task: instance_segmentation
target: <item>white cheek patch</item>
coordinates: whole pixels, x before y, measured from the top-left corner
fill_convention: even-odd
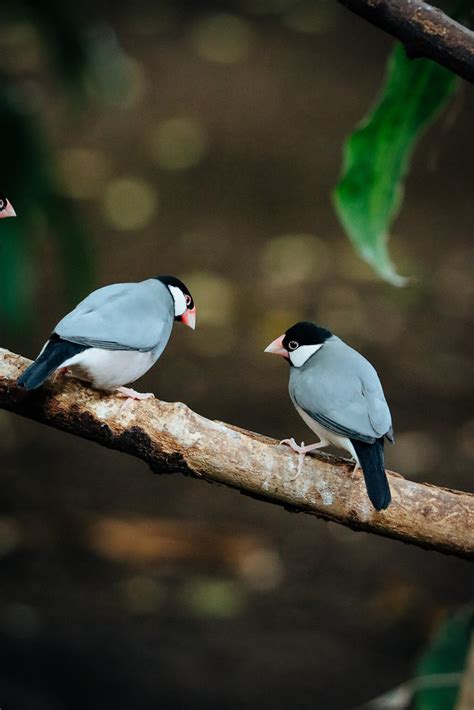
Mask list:
[[[315,344],[313,345],[303,345],[299,347],[294,351],[289,351],[289,356],[292,364],[296,367],[300,367],[305,364],[307,360],[323,346],[323,344]]]
[[[185,297],[182,291],[178,287],[169,285],[171,286],[168,287],[172,295],[174,302],[175,317],[181,316],[187,311],[187,307]]]

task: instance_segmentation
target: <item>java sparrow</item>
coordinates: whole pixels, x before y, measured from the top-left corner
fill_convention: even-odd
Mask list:
[[[284,440],[299,456],[298,474],[303,466],[304,456],[307,452],[333,445],[349,452],[356,462],[356,468],[362,468],[368,495],[375,509],[380,510],[387,508],[392,499],[384,465],[384,438],[394,442],[391,416],[377,372],[365,358],[328,330],[311,322],[298,322],[267,346],[266,351],[286,358],[290,363],[289,396],[302,419],[319,438],[320,442],[307,446],[298,446],[293,438]]]
[[[93,292],[58,323],[35,361],[20,376],[17,384],[28,390],[36,389],[55,371],[66,373],[89,383],[95,388],[109,391],[114,390],[131,399],[143,399],[154,396],[149,393],[140,393],[123,386],[138,379],[154,365],[164,351],[171,334],[174,321],[180,321],[194,329],[196,320],[196,311],[192,296],[187,288],[178,278],[171,276],[160,276],[137,283],[122,283],[106,286]]]
[[[0,193],[0,218],[15,217],[16,213],[12,205],[6,196]]]

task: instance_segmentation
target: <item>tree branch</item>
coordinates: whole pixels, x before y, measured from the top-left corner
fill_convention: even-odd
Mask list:
[[[389,473],[393,502],[385,512],[377,513],[368,501],[362,476],[351,477],[352,463],[323,454],[308,456],[302,474],[296,478],[297,456],[287,448],[276,446],[275,440],[216,421],[211,421],[195,413],[182,403],[169,403],[157,400],[137,402],[121,412],[123,398],[93,390],[72,379],[61,378],[32,393],[26,393],[15,385],[18,376],[30,361],[0,348],[0,407],[15,413],[135,456],[146,462],[157,473],[178,472],[233,487],[248,495],[282,505],[295,512],[305,512],[351,527],[464,558],[474,558],[474,495],[406,480],[397,474]]]
[[[409,57],[425,57],[433,60],[470,82],[474,83],[474,32],[449,17],[439,9],[435,8],[420,0],[339,0],[345,7],[403,42]]]

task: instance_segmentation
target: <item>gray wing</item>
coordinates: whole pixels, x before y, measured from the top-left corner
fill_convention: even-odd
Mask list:
[[[59,322],[54,331],[59,336],[74,343],[107,349],[149,351],[161,344],[165,346],[171,333],[174,319],[174,307],[171,295],[166,287],[156,279],[151,279],[138,283],[129,283],[115,284],[98,289],[85,298],[76,308]]]
[[[300,369],[292,368],[290,379],[290,396],[294,402],[316,421],[327,429],[339,435],[371,443],[384,436],[393,441],[391,416],[378,375],[370,363],[361,355],[338,339],[329,342]]]

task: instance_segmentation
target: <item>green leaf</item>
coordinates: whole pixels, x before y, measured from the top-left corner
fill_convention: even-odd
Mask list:
[[[417,668],[415,685],[416,689],[414,706],[416,710],[454,710],[456,703],[470,645],[471,636],[474,632],[474,613],[471,607],[447,620],[441,627],[428,651],[422,657]]]
[[[390,58],[384,87],[375,107],[348,139],[344,151],[343,175],[333,194],[337,214],[351,241],[362,257],[385,279],[395,285],[402,285],[406,280],[397,273],[389,257],[387,246],[389,229],[401,206],[403,191],[403,180],[408,170],[413,149],[424,128],[434,120],[456,87],[456,76],[433,61],[423,59],[409,60],[403,46],[397,44]]]

